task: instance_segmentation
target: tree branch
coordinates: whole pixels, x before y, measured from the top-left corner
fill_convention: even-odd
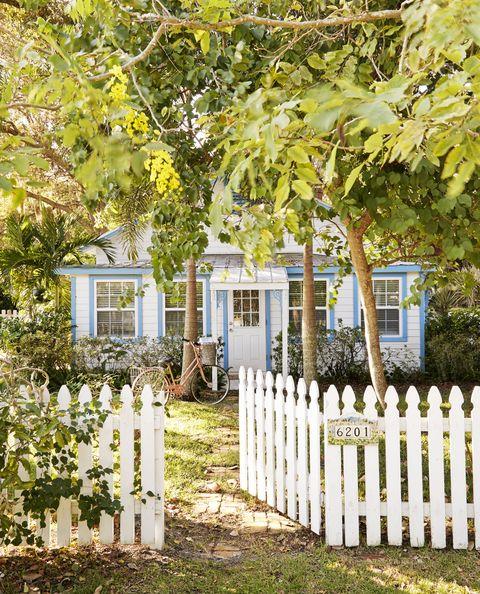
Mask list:
[[[129,70],[137,63],[147,58],[152,52],[159,41],[165,29],[165,25],[162,23],[158,28],[150,41],[144,49],[144,50],[132,58],[123,65],[121,67],[123,71]],[[105,73],[89,77],[88,80],[91,82],[100,82],[109,79],[111,75],[109,71]]]
[[[359,23],[372,22],[380,20],[400,20],[402,15],[402,9],[397,10],[367,11],[354,15],[334,17],[330,17],[322,19],[300,21],[290,20],[283,20],[270,18],[260,17],[253,15],[243,15],[239,17],[214,23],[205,22],[191,18],[181,19],[173,16],[169,16],[150,13],[138,16],[138,22],[155,22],[160,23],[166,27],[171,28],[176,27],[212,31],[218,31],[243,24],[251,24],[274,28],[303,30],[307,29],[314,30],[331,27],[336,27]]]
[[[190,18],[181,19],[167,14],[148,13],[138,16],[137,21],[141,23],[160,23],[154,35],[143,51],[136,55],[121,66],[122,71],[130,70],[134,65],[148,57],[157,45],[163,33],[170,28],[179,28],[212,31],[220,31],[243,24],[249,24],[260,25],[271,28],[302,30],[316,30],[331,27],[339,27],[359,23],[372,22],[382,20],[401,20],[402,10],[369,11],[347,16],[331,17],[323,19],[300,21],[291,21],[260,17],[253,15],[245,15],[235,18],[214,23],[210,23]],[[109,79],[111,75],[108,71],[88,78],[89,82],[99,82]]]
[[[49,198],[35,193],[28,190],[26,190],[26,195],[31,198],[38,201],[45,203],[57,209],[68,213],[72,213],[72,208],[66,205],[57,202]]]
[[[34,104],[22,102],[14,102],[7,104],[0,104],[0,109],[34,109],[52,111],[58,111],[60,108],[60,106],[51,106]]]

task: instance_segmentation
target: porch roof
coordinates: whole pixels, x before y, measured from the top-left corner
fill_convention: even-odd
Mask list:
[[[254,265],[250,270],[243,263],[236,259],[232,263],[227,259],[222,267],[214,266],[210,280],[210,287],[217,290],[238,288],[247,289],[282,289],[288,287],[288,277],[286,268],[282,266],[268,264],[262,269]]]

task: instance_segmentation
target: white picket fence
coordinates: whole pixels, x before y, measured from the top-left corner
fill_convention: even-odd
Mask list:
[[[2,309],[0,312],[0,317],[5,318],[14,318],[19,317],[19,314],[17,310],[8,310]]]
[[[389,545],[402,545],[407,519],[410,546],[419,547],[425,544],[426,524],[432,548],[446,548],[448,533],[455,549],[466,549],[469,544],[469,528],[475,529],[474,546],[480,550],[480,387],[473,389],[471,418],[464,418],[462,391],[457,387],[451,388],[448,416],[443,416],[439,389],[433,386],[428,393],[428,416],[422,417],[419,408],[419,394],[414,386],[406,394],[407,408],[405,416],[400,416],[398,408],[399,397],[393,386],[387,390],[385,415],[378,418],[375,391],[369,386],[363,396],[365,418],[377,421],[384,438],[368,445],[332,445],[327,438],[329,419],[339,418],[341,402],[343,417],[354,415],[359,402],[350,386],[345,387],[341,400],[335,387],[331,386],[324,395],[324,413],[320,412],[318,385],[313,381],[308,396],[305,381],[299,380],[297,387],[290,376],[285,382],[280,374],[275,381],[271,373],[255,372],[241,368],[239,376],[240,481],[240,487],[319,535],[324,530],[326,544],[333,546],[355,546],[360,544],[360,517],[365,521],[367,546],[381,545],[384,531]]]
[[[83,480],[82,494],[92,494],[93,484],[86,475],[96,457],[100,466],[113,469],[113,474],[106,474],[103,480],[108,480],[109,495],[121,498],[119,541],[123,544],[132,544],[136,542],[135,527],[135,516],[140,514],[140,543],[160,550],[164,543],[164,407],[156,405],[151,386],[145,386],[141,396],[141,409],[139,414],[134,412],[132,389],[126,384],[121,391],[121,408],[116,412],[111,412],[112,392],[108,385],[104,385],[100,393],[101,409],[109,413],[89,444],[78,443],[78,477]],[[62,499],[54,517],[47,516],[46,527],[36,529],[45,546],[56,545],[60,547],[70,545],[72,538],[73,516],[78,514],[77,502]],[[104,544],[114,543],[114,517],[102,512],[98,534],[99,541]],[[72,398],[67,386],[62,386],[58,394],[59,411],[65,411],[62,421],[68,425],[70,421],[68,413]],[[80,546],[92,543],[93,533],[85,521],[78,521],[77,539]],[[78,394],[78,402],[86,405],[92,400],[92,393],[88,385],[83,385]],[[136,498],[134,494],[134,479],[136,470],[140,470],[141,492]],[[140,438],[140,457],[133,451],[137,430]],[[42,404],[47,404],[50,398],[48,390],[44,390],[40,398]],[[18,522],[29,521],[26,516],[20,516]],[[119,440],[114,440],[114,431],[119,433]],[[17,510],[22,511],[21,500],[17,504]],[[52,521],[56,521],[56,530],[52,530]],[[159,402],[163,402],[163,394],[159,393]],[[42,472],[37,469],[37,477]],[[119,459],[119,464],[113,463]],[[56,532],[56,539],[52,538]]]

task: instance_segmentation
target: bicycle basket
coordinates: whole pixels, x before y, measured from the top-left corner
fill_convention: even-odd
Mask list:
[[[216,365],[216,343],[213,341],[209,342],[201,342],[201,360],[204,365]]]

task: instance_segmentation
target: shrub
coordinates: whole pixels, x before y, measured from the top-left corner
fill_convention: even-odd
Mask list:
[[[42,545],[41,539],[26,522],[19,523],[16,507],[21,496],[23,511],[41,526],[45,526],[46,515],[48,511],[54,512],[58,507],[61,497],[78,500],[81,520],[85,520],[90,528],[97,524],[103,512],[113,515],[121,509],[120,501],[112,498],[109,493],[107,475],[111,473],[110,469],[100,467],[96,462],[87,472],[87,476],[94,480],[92,494],[82,494],[82,480],[78,478],[78,463],[76,455],[79,443],[92,443],[92,435],[104,423],[105,413],[100,411],[100,401],[96,399],[84,406],[73,401],[68,411],[70,422],[68,426],[62,421],[65,411],[60,412],[56,400],[52,399],[48,405],[41,405],[35,390],[29,390],[18,397],[17,389],[3,383],[0,390],[0,438],[2,443],[14,443],[16,447],[0,448],[0,543],[18,545],[24,540],[29,544]],[[42,476],[36,474],[35,467],[43,470]]]
[[[471,307],[467,308],[457,308],[451,309],[447,314],[438,314],[432,313],[428,320],[427,327],[427,336],[428,338],[442,334],[446,334],[452,336],[456,336],[460,334],[468,334],[480,337],[480,307]]]
[[[173,360],[173,369],[176,374],[180,371],[182,358],[183,346],[181,337],[168,336],[159,338],[153,338],[145,337],[129,340],[110,338],[86,337],[80,338],[73,347],[73,366],[75,373],[91,373],[103,375],[108,374],[114,374],[128,381],[128,371],[131,366],[146,367],[157,366],[162,359],[170,356]]]
[[[0,318],[0,355],[10,361],[14,367],[33,367],[43,369],[50,377],[50,386],[56,387],[65,382],[71,362],[71,323],[66,313],[44,313],[36,315],[33,319],[15,318]]]
[[[360,328],[354,328],[345,326],[339,320],[339,328],[332,331],[322,329],[318,331],[317,338],[317,369],[320,376],[326,379],[333,380],[344,380],[365,379],[367,374],[367,365],[365,340],[362,332]]]
[[[338,329],[332,330],[319,329],[317,335],[317,367],[318,379],[332,381],[368,381],[369,376],[365,340],[360,328],[345,327],[340,320]],[[395,349],[387,347],[382,350],[385,371],[388,378],[395,381],[404,381],[418,374],[418,358],[406,347],[399,349]],[[296,380],[303,376],[302,347],[301,336],[291,328],[288,339],[288,364],[289,372]],[[275,339],[273,350],[273,368],[276,374],[282,371],[282,336],[280,332]]]

